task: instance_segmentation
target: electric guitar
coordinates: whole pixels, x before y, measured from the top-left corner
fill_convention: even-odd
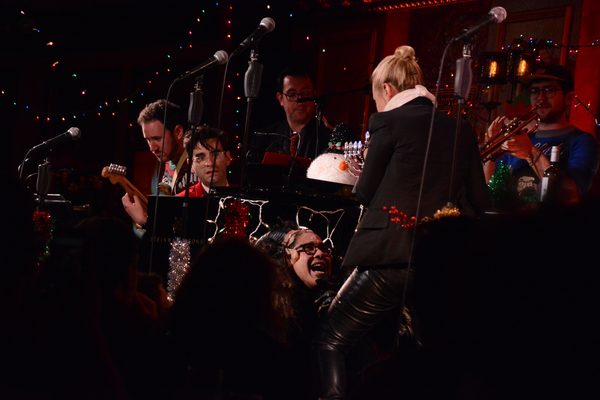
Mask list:
[[[141,202],[142,207],[145,213],[147,211],[148,201],[146,197],[126,178],[126,167],[114,164],[110,164],[112,165],[103,168],[101,176],[105,178],[109,178],[112,184],[120,184],[130,197],[133,198],[133,194],[137,195]]]

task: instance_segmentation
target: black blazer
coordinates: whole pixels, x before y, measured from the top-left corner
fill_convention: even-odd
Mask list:
[[[291,129],[286,119],[282,121],[258,130],[259,134],[255,133],[251,141],[251,145],[264,151],[258,157],[254,157],[254,161],[260,162],[265,151],[273,152],[277,153],[290,154],[290,141]],[[297,155],[300,157],[315,159],[316,135],[316,118],[312,118],[309,124],[303,128],[300,134],[302,138],[300,141]],[[319,127],[319,139],[317,156],[321,154],[327,147],[332,131],[321,123]]]
[[[364,168],[356,185],[356,197],[367,209],[348,248],[343,264],[347,266],[370,267],[408,263],[413,230],[404,228],[390,221],[391,217],[384,207],[389,209],[393,206],[410,217],[416,214],[418,195],[420,188],[433,104],[428,98],[420,97],[396,109],[372,115],[369,122],[371,140]],[[451,200],[460,210],[462,215],[477,216],[490,209],[490,201],[476,140],[469,123],[463,121],[459,137],[458,160],[454,181],[453,199],[449,198],[456,125],[455,119],[437,110],[425,176],[419,216],[433,218],[434,214]]]

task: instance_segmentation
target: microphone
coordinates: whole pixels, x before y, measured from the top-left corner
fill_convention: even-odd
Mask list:
[[[178,81],[182,80],[193,74],[197,73],[197,72],[206,70],[216,65],[221,65],[227,62],[229,58],[227,54],[224,50],[218,50],[212,57],[208,58],[205,62],[186,72],[175,80]]]
[[[59,135],[40,144],[35,146],[29,151],[35,151],[41,149],[45,150],[49,149],[62,142],[70,139],[75,140],[79,139],[81,135],[80,129],[76,127],[71,127],[68,131]]]
[[[506,10],[502,7],[493,7],[490,11],[484,18],[469,28],[463,30],[461,34],[453,39],[452,39],[450,43],[454,43],[466,39],[482,28],[490,24],[495,23],[502,23],[506,18],[507,14]]]
[[[233,51],[229,57],[229,59],[232,59],[241,53],[247,48],[251,45],[258,42],[265,34],[271,32],[275,27],[275,21],[271,18],[267,17],[262,19],[259,26]]]

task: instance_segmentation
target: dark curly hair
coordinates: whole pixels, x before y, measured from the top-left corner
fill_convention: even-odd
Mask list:
[[[273,291],[279,284],[273,261],[245,241],[235,237],[221,237],[203,249],[191,265],[176,293],[174,302],[169,311],[169,323],[172,329],[192,341],[200,340],[201,336],[215,341],[225,339],[225,335],[236,335],[252,327],[261,327],[275,339],[279,340],[286,335],[278,329],[281,316],[274,303]]]
[[[191,156],[198,143],[199,144],[207,149],[211,149],[207,144],[208,140],[213,139],[217,139],[221,144],[224,151],[229,151],[229,146],[227,134],[223,131],[206,125],[198,127],[193,131],[191,130],[187,130],[184,137],[184,146],[189,155]]]
[[[286,249],[295,245],[298,237],[300,234],[313,231],[304,229],[300,229],[297,224],[291,221],[285,221],[282,226],[275,226],[255,243],[255,247],[275,261],[277,268],[277,274],[281,283],[281,287],[275,292],[276,303],[289,325],[295,325],[299,328],[298,313],[302,303],[312,296],[311,292],[295,273],[290,259]]]

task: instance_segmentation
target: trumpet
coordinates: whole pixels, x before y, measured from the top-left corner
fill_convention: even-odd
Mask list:
[[[495,161],[501,156],[504,151],[501,146],[504,142],[513,136],[522,132],[528,124],[538,117],[534,112],[534,111],[541,106],[542,102],[540,101],[525,115],[518,119],[515,117],[510,124],[506,126],[495,136],[484,145],[480,150],[480,156],[482,163],[489,161]],[[527,133],[530,134],[537,130],[537,125]]]

